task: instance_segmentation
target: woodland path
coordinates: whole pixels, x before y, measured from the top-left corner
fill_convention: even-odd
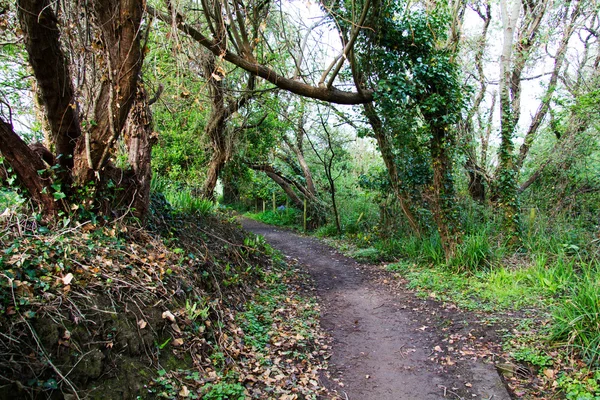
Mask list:
[[[362,265],[315,239],[301,236],[292,232],[246,219],[240,219],[244,228],[256,234],[263,235],[267,242],[287,256],[296,259],[312,275],[322,310],[321,325],[332,337],[332,356],[329,361],[329,378],[324,377],[325,385],[338,393],[342,399],[357,400],[483,399],[506,400],[510,398],[493,365],[485,363],[475,357],[457,361],[451,366],[440,364],[434,355],[444,336],[440,328],[447,325],[440,314],[438,318],[430,316],[437,314],[419,311],[418,304],[426,304],[406,290],[392,291],[376,280],[371,270],[375,267]],[[330,378],[340,379],[343,386]]]

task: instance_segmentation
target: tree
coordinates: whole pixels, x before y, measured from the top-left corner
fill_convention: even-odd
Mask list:
[[[60,167],[45,171],[41,158],[27,147],[23,140],[16,134],[10,122],[2,120],[0,148],[5,159],[14,169],[21,183],[48,219],[80,201],[80,196],[84,195],[83,205],[98,200],[100,192],[108,188],[107,183],[111,181],[122,190],[110,194],[113,204],[103,204],[106,208],[114,210],[119,203],[123,208],[134,207],[141,218],[146,211],[148,190],[150,182],[149,154],[152,144],[152,131],[145,98],[146,92],[139,77],[143,59],[142,42],[146,31],[142,23],[144,8],[141,2],[126,0],[99,0],[91,2],[88,7],[73,5],[64,9],[54,9],[59,5],[48,1],[18,0],[18,15],[30,64],[36,80],[41,104],[48,122],[48,144]],[[127,129],[129,131],[130,161],[136,164],[123,170],[112,165],[110,158],[114,151],[114,145]],[[63,48],[75,46],[85,51],[64,53]],[[134,103],[136,112],[129,114]],[[65,29],[70,24],[73,29]]]
[[[206,179],[203,185],[202,192],[202,196],[208,199],[213,199],[215,189],[219,175],[225,164],[231,157],[234,137],[227,134],[227,123],[231,116],[243,107],[250,99],[254,95],[253,91],[255,86],[255,75],[249,74],[247,85],[241,92],[239,97],[227,100],[225,96],[225,76],[222,76],[215,62],[215,56],[211,53],[207,53],[203,64],[205,77],[209,86],[209,92],[211,100],[211,112],[208,118],[205,130],[205,134],[209,139],[213,150],[208,167]]]
[[[413,210],[419,207],[425,207],[431,212],[447,258],[451,258],[460,237],[457,225],[452,172],[452,149],[454,145],[454,126],[460,118],[463,105],[462,86],[460,82],[458,64],[455,59],[457,45],[449,27],[450,22],[458,17],[443,8],[433,8],[427,9],[402,4],[382,6],[369,22],[374,29],[364,33],[359,40],[360,46],[356,52],[357,61],[354,73],[357,87],[375,87],[375,105],[365,105],[366,116],[371,124],[389,173],[391,182],[401,207],[414,233],[418,235],[428,222],[417,219]],[[410,186],[421,186],[417,198],[410,194]]]

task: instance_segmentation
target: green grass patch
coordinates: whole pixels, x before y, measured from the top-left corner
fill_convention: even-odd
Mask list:
[[[286,208],[288,209],[276,210],[266,210],[265,212],[253,213],[247,212],[245,216],[252,219],[271,225],[279,226],[296,227],[300,228],[302,213],[302,211],[294,208]]]
[[[592,371],[588,369],[584,368],[569,375],[564,374],[557,379],[557,386],[564,394],[566,399],[571,400],[600,400],[600,370]]]
[[[420,291],[422,296],[429,296],[442,301],[453,302],[463,308],[470,310],[483,310],[487,311],[511,309],[516,309],[535,306],[546,307],[553,301],[552,296],[567,283],[563,280],[570,274],[562,270],[566,265],[561,263],[559,267],[550,267],[543,263],[538,263],[531,266],[512,269],[504,267],[483,270],[475,273],[458,272],[449,267],[428,265],[405,261],[387,265],[388,270],[401,273],[408,281],[408,287]]]
[[[564,299],[555,306],[553,314],[553,326],[552,339],[565,345],[582,356],[583,359],[588,365],[598,367],[600,363],[600,266],[596,263],[583,265],[584,270],[581,274],[575,275]]]

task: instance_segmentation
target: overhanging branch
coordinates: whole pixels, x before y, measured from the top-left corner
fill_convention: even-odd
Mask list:
[[[282,76],[270,68],[223,49],[216,43],[191,26],[178,19],[174,24],[183,32],[217,56],[237,66],[270,82],[280,88],[301,96],[339,104],[361,104],[368,103],[373,101],[373,92],[366,90],[360,92],[349,92],[340,90],[333,87],[315,87],[299,81]],[[148,12],[169,25],[173,25],[173,20],[171,16],[161,12],[147,5]]]

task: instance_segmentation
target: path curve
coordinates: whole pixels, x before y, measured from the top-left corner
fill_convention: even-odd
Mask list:
[[[462,360],[450,369],[435,362],[431,358],[440,335],[434,333],[434,323],[408,306],[411,293],[392,293],[371,278],[357,262],[313,238],[306,237],[244,218],[241,222],[244,228],[265,238],[267,242],[287,256],[297,259],[307,270],[314,279],[318,297],[322,306],[321,325],[333,338],[333,346],[329,369],[331,378],[340,378],[343,387],[330,379],[325,384],[340,393],[341,397],[351,400],[386,400],[477,399],[510,400],[509,396],[493,365],[474,360]]]

